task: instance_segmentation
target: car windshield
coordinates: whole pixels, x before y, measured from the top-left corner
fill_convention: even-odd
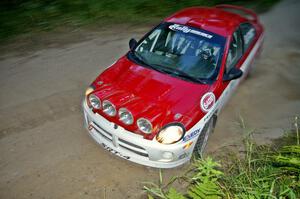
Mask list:
[[[143,38],[132,52],[135,58],[149,67],[168,74],[195,82],[206,83],[205,80],[213,80],[216,78],[223,53],[223,49],[225,42],[225,38],[210,32],[204,30],[181,25],[177,24],[163,23],[156,28]]]

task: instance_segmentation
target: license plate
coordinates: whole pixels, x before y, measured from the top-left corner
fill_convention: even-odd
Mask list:
[[[102,143],[102,145],[104,148],[105,149],[110,152],[122,158],[129,160],[131,158],[128,156],[126,156],[115,150],[108,146],[104,143]]]

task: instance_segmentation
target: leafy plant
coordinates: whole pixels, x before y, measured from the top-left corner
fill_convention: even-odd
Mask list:
[[[221,164],[215,161],[210,157],[203,159],[195,159],[191,167],[184,175],[177,177],[173,177],[169,183],[163,186],[161,171],[160,174],[160,181],[159,185],[150,182],[150,187],[144,187],[150,197],[168,199],[199,199],[206,198],[211,199],[226,198],[259,199],[263,198],[267,199],[276,198],[295,199],[300,198],[300,146],[299,141],[298,118],[295,119],[295,133],[290,133],[288,137],[281,138],[281,141],[285,144],[279,148],[269,145],[257,145],[253,138],[253,130],[247,129],[243,119],[241,118],[240,125],[245,133],[245,137],[244,141],[245,151],[241,153],[232,152],[228,151],[225,155],[221,157]],[[189,183],[185,192],[181,193],[173,188],[168,188],[177,180],[184,180]],[[296,139],[290,138],[295,137]]]
[[[195,199],[197,198],[201,199],[208,198],[214,199],[216,198],[220,198],[223,194],[223,193],[220,187],[217,183],[218,179],[224,174],[220,171],[215,168],[222,166],[220,164],[214,161],[213,161],[211,157],[207,157],[205,160],[199,159],[194,162],[195,172],[191,179],[193,180],[193,184],[190,188],[188,192],[188,196]]]
[[[160,174],[160,181],[159,185],[152,183],[145,183],[149,186],[144,186],[144,188],[150,195],[158,198],[167,199],[173,199],[193,198],[197,199],[212,198],[210,199],[221,198],[223,194],[222,190],[218,184],[218,179],[224,174],[219,170],[215,168],[222,166],[218,162],[214,162],[212,158],[208,157],[205,159],[201,159],[195,160],[190,170],[188,170],[184,176],[175,177],[170,181],[173,182],[176,180],[181,179],[185,180],[191,184],[187,192],[183,194],[177,191],[173,188],[168,189],[168,185],[173,183],[169,183],[164,187],[162,183],[161,171]]]
[[[167,199],[186,199],[186,197],[182,196],[184,195],[179,192],[175,190],[177,189],[171,188],[170,188],[166,196]]]

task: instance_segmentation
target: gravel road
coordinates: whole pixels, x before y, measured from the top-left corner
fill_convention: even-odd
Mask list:
[[[128,50],[128,42],[131,37],[140,38],[150,27],[142,28],[121,26],[106,30],[85,32],[81,31],[58,35],[46,34],[30,41],[31,45],[25,45],[24,41],[0,47],[0,177],[0,198],[134,198],[144,198],[141,181],[156,181],[158,177],[158,170],[134,164],[114,156],[99,147],[88,135],[83,126],[83,119],[80,105],[85,89],[94,78],[109,65]],[[260,17],[266,29],[266,36],[264,52],[259,60],[255,64],[255,68],[252,74],[239,88],[219,117],[215,133],[210,138],[208,146],[208,153],[215,153],[223,146],[241,143],[242,134],[238,122],[240,116],[244,119],[247,126],[258,130],[257,141],[262,142],[267,142],[271,139],[279,136],[290,126],[294,116],[300,112],[300,2],[296,0],[287,0],[278,4],[269,12]],[[180,173],[186,166],[163,171],[165,178]]]

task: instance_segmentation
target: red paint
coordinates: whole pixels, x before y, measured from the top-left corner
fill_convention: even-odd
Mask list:
[[[240,60],[237,66],[241,66],[263,31],[261,24],[255,20],[247,19],[239,15],[228,12],[218,8],[206,8],[200,7],[198,8],[188,8],[178,12],[164,20],[167,22],[171,22],[201,28],[206,30],[226,37],[227,41],[221,66],[217,80],[212,84],[198,84],[182,80],[136,64],[131,61],[125,56],[122,57],[114,64],[97,77],[93,84],[96,89],[93,93],[97,95],[101,100],[108,100],[114,104],[117,110],[123,107],[127,108],[133,115],[134,119],[134,123],[128,126],[119,121],[118,116],[112,117],[106,115],[100,110],[93,110],[110,121],[111,121],[123,127],[129,131],[143,135],[147,139],[153,139],[154,137],[164,125],[173,122],[179,122],[183,124],[187,130],[197,123],[205,114],[200,107],[201,98],[208,92],[213,92],[216,102],[229,83],[222,81],[228,50],[231,39],[231,35],[236,29],[240,23],[247,22],[253,24],[256,29],[256,37],[252,45]],[[146,118],[152,122],[153,128],[153,133],[148,136],[139,131],[136,122],[139,117]],[[208,109],[212,107],[214,103],[212,99],[212,95],[207,95],[203,102]],[[177,113],[183,115],[178,120],[174,119]],[[104,83],[100,85],[96,83],[100,81]]]

